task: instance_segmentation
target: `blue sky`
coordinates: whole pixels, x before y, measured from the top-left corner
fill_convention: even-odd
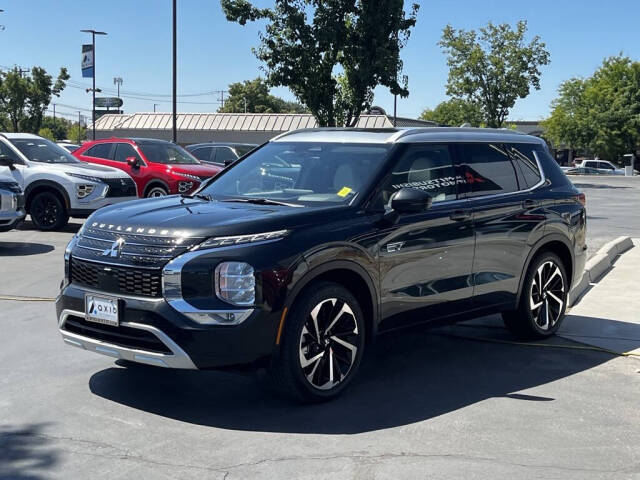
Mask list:
[[[443,27],[448,23],[457,28],[476,28],[489,22],[513,24],[522,18],[528,21],[530,35],[539,34],[551,53],[551,64],[543,70],[541,90],[517,102],[509,117],[514,120],[540,119],[547,115],[558,85],[569,77],[590,75],[606,57],[620,52],[640,60],[638,29],[640,0],[595,1],[591,0],[540,0],[529,2],[509,0],[430,0],[421,4],[417,25],[403,53],[405,72],[409,77],[411,95],[398,101],[398,115],[415,117],[426,107],[433,107],[446,98],[445,89],[447,74],[446,59],[437,45]],[[113,76],[123,77],[122,91],[131,96],[141,93],[157,95],[156,99],[123,98],[125,112],[153,111],[153,104],[158,102],[157,111],[170,111],[171,73],[171,0],[85,0],[0,0],[0,25],[6,25],[0,33],[0,66],[43,66],[49,71],[57,71],[60,66],[67,66],[74,82],[90,85],[91,79],[81,79],[80,62],[81,44],[91,39],[79,29],[92,28],[108,32],[108,37],[97,37],[97,86],[114,90]],[[251,48],[258,45],[258,32],[264,27],[259,23],[243,27],[225,20],[218,0],[178,0],[179,60],[178,94],[201,93],[224,89],[232,82],[254,78],[260,74],[260,63],[251,52]],[[76,87],[68,87],[57,101],[59,112],[77,116],[78,108],[91,109],[91,97],[76,83]],[[216,111],[218,94],[181,98],[180,111]],[[384,88],[378,88],[374,102],[392,112],[393,98]],[[286,88],[276,88],[271,92],[288,99],[294,98]],[[259,4],[266,6],[273,2],[260,0]]]

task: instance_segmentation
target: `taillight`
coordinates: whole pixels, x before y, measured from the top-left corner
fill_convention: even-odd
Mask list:
[[[586,195],[583,193],[579,193],[579,194],[574,197],[574,198],[584,206],[586,205]]]

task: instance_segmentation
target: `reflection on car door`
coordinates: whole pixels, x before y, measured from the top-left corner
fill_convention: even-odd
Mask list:
[[[533,192],[527,190],[530,183],[536,182],[537,165],[529,147],[516,145],[509,146],[511,157],[507,152],[507,147],[503,145],[484,143],[472,144],[462,144],[457,147],[460,153],[460,168],[467,178],[459,192],[461,196],[469,199],[476,239],[473,267],[474,308],[481,308],[514,301],[518,291],[520,278],[530,242],[543,234],[545,216]],[[525,158],[532,157],[528,163],[519,166],[518,154]],[[523,173],[522,168],[533,168],[535,164],[536,172]]]
[[[378,240],[382,318],[387,318],[381,328],[391,328],[408,324],[433,320],[466,310],[470,306],[473,290],[471,276],[474,248],[474,234],[466,200],[457,200],[457,183],[462,180],[456,173],[448,145],[425,144],[405,147],[391,173],[383,182],[377,201],[389,210],[390,195],[404,187],[417,188],[427,191],[433,198],[432,208],[422,212],[400,215],[396,222],[380,231]]]

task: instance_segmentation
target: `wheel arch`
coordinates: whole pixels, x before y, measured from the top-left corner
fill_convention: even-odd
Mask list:
[[[573,283],[574,259],[574,255],[572,247],[568,239],[559,234],[551,234],[543,237],[535,243],[528,255],[520,278],[518,291],[517,304],[520,302],[525,279],[531,263],[537,255],[544,251],[549,251],[557,255],[562,261],[566,271],[570,285]]]
[[[36,194],[47,191],[56,194],[62,201],[63,205],[67,211],[70,209],[70,200],[67,191],[61,186],[55,182],[48,180],[38,180],[28,185],[25,191],[25,208],[28,214],[30,211],[31,203]]]
[[[288,295],[285,305],[289,311],[302,292],[316,282],[323,281],[339,284],[352,293],[358,301],[363,312],[366,329],[366,339],[369,344],[376,336],[378,325],[378,294],[374,282],[365,268],[356,262],[348,260],[332,260],[312,268],[298,281]]]

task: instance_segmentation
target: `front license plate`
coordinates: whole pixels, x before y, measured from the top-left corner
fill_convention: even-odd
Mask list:
[[[114,326],[119,326],[119,308],[118,299],[93,295],[85,295],[85,315],[87,321]]]

